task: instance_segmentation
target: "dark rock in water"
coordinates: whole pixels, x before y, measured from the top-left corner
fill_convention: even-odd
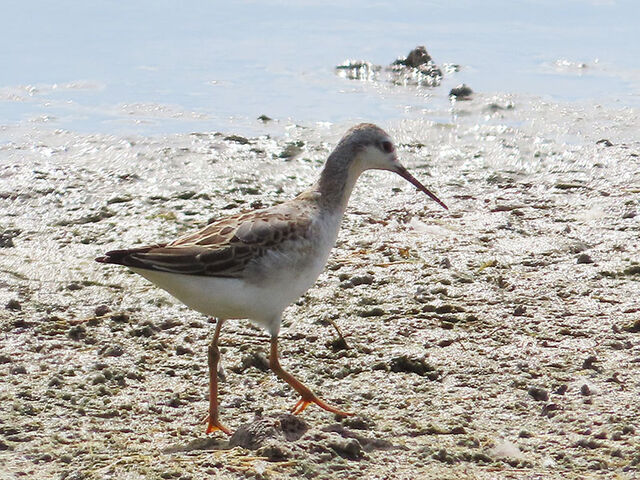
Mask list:
[[[279,155],[279,158],[291,159],[303,152],[304,142],[300,141],[294,141],[296,142],[291,142],[287,144],[283,150]]]
[[[418,46],[409,53],[407,57],[403,58],[399,58],[391,64],[389,68],[393,76],[392,82],[396,84],[403,85],[411,84],[432,87],[438,86],[441,82],[443,75],[442,71],[434,62],[424,46]]]
[[[424,46],[418,46],[411,51],[403,62],[403,64],[410,67],[415,68],[421,65],[428,64],[429,62],[433,62],[432,58],[429,54]]]
[[[362,60],[346,60],[344,63],[335,67],[337,74],[342,77],[353,80],[374,80],[381,69],[381,66],[375,65],[370,62]]]
[[[266,115],[263,114],[256,118],[264,123],[266,123],[271,121],[274,120]]]
[[[473,90],[465,84],[461,84],[456,87],[452,88],[449,94],[450,97],[454,97],[458,100],[469,100],[473,94]]]
[[[243,145],[249,144],[250,142],[248,139],[242,136],[236,135],[231,135],[224,137],[224,140],[229,141],[230,141]]]

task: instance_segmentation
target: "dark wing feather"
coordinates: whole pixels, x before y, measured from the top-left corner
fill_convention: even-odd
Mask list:
[[[131,249],[110,251],[95,260],[104,263],[112,263],[137,268],[184,274],[225,277],[242,277],[248,263],[264,254],[269,248],[277,248],[279,244],[295,237],[306,235],[311,222],[311,209],[292,208],[282,205],[273,208],[230,217],[211,224],[200,231],[180,238],[169,244],[165,244]]]

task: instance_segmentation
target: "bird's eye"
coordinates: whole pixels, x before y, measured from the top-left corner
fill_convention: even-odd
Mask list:
[[[383,141],[381,144],[381,149],[386,153],[392,153],[394,150],[394,146],[392,142],[388,141]]]

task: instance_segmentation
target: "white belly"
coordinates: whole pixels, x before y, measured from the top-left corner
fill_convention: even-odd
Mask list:
[[[264,328],[272,335],[277,335],[280,327],[281,314],[287,306],[294,302],[312,286],[323,269],[331,249],[335,243],[340,219],[332,217],[319,220],[310,240],[286,242],[280,249],[269,252],[248,268],[242,278],[228,278],[179,274],[133,268],[131,269],[166,291],[189,307],[206,315],[226,319],[247,318]]]

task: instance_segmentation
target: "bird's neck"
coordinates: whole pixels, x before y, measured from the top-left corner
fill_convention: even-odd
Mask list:
[[[352,191],[354,186],[362,171],[360,167],[360,162],[349,152],[345,152],[338,148],[329,157],[321,173],[320,177],[312,189],[320,193],[319,204],[324,211],[344,213]]]

